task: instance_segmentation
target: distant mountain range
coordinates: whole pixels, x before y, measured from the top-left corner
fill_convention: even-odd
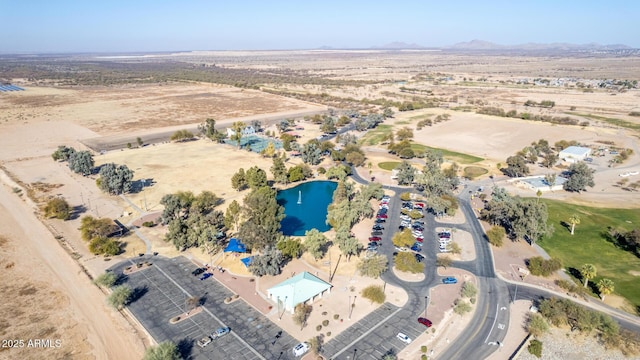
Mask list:
[[[559,43],[529,43],[514,45],[502,45],[491,42],[476,39],[468,42],[461,42],[450,46],[436,47],[428,47],[413,43],[397,42],[393,42],[379,46],[372,46],[368,49],[391,50],[418,50],[422,49],[426,50],[430,49],[453,50],[476,50],[480,51],[497,50],[509,50],[532,51],[552,50],[563,51],[588,50],[616,50],[631,49],[633,48],[623,44],[608,44],[604,45],[596,43],[581,44]],[[319,49],[329,50],[337,48],[324,46]]]

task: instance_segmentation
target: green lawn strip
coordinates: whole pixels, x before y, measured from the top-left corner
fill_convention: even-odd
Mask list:
[[[420,144],[412,143],[410,148],[416,153],[422,153],[428,149],[440,152],[445,159],[453,161],[462,164],[470,164],[478,162],[485,159],[470,155],[456,152],[444,149],[436,148],[431,147]]]
[[[382,162],[378,163],[378,167],[379,167],[382,169],[390,171],[398,167],[401,163],[402,162],[396,162],[390,161],[392,162]]]
[[[589,114],[585,114],[573,112],[566,112],[570,114],[587,118],[604,122],[614,125],[634,130],[640,130],[640,124],[635,123],[621,119],[601,116]]]
[[[602,278],[611,279],[614,283],[615,293],[626,298],[636,307],[640,306],[640,277],[629,274],[630,270],[640,271],[640,259],[630,252],[617,248],[614,244],[607,241],[602,235],[610,227],[627,232],[640,225],[640,212],[636,209],[615,209],[587,207],[569,204],[557,201],[544,200],[548,207],[549,222],[554,228],[554,232],[551,237],[538,242],[540,246],[548,252],[550,256],[561,258],[565,267],[579,269],[586,263],[594,264],[597,269],[597,278],[590,280],[595,283]],[[571,235],[569,229],[561,225],[562,221],[567,222],[572,214],[579,214],[581,221],[575,228],[575,235]]]
[[[468,166],[463,169],[463,176],[470,179],[473,179],[477,177],[485,174],[488,173],[488,170],[482,167],[474,166]]]
[[[392,130],[392,125],[379,125],[375,128],[370,130],[363,136],[361,140],[361,144],[366,145],[376,145],[380,143],[384,137],[388,135]]]

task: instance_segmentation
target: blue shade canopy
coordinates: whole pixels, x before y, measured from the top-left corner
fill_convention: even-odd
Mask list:
[[[229,243],[225,249],[224,248],[224,252],[232,252],[245,253],[246,251],[246,246],[239,240],[235,238],[231,238]]]
[[[248,266],[252,263],[253,257],[254,256],[249,256],[251,257],[247,257],[240,260],[246,267],[250,267]]]

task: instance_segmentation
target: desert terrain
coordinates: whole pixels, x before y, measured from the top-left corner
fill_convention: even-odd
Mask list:
[[[64,222],[36,217],[27,194],[36,182],[55,186],[55,191],[32,191],[36,204],[50,196],[62,196],[74,206],[82,206],[85,214],[118,218],[126,225],[146,213],[162,210],[158,200],[165,194],[181,190],[200,191],[209,190],[225,199],[225,205],[246,195],[232,190],[229,177],[239,169],[257,165],[268,172],[272,161],[253,153],[204,140],[170,144],[166,136],[179,128],[193,129],[206,118],[214,118],[222,129],[235,121],[261,120],[267,126],[291,116],[305,126],[300,143],[320,134],[319,126],[301,119],[344,102],[345,110],[373,111],[382,108],[363,99],[385,99],[402,102],[418,98],[436,101],[440,106],[398,113],[384,123],[396,129],[406,126],[414,129],[416,143],[484,158],[474,165],[488,169],[488,175],[498,175],[497,164],[536,140],[573,140],[592,146],[612,142],[616,148],[634,150],[626,162],[609,167],[603,158],[595,175],[596,187],[580,194],[557,192],[542,195],[583,204],[618,207],[638,207],[640,194],[615,186],[621,171],[640,168],[636,125],[640,125],[640,118],[629,114],[640,109],[639,89],[590,88],[586,91],[575,83],[601,79],[633,79],[640,71],[640,59],[634,57],[527,56],[448,54],[422,51],[408,52],[363,51],[359,52],[303,52],[206,52],[159,55],[190,64],[215,65],[218,71],[255,71],[278,75],[283,80],[261,83],[255,89],[179,79],[155,83],[130,80],[114,84],[70,83],[57,77],[34,79],[9,71],[0,75],[27,89],[22,92],[0,93],[0,165],[12,179],[3,176],[0,211],[3,259],[0,265],[14,279],[3,288],[3,296],[31,302],[44,301],[36,314],[21,309],[14,321],[3,322],[2,331],[8,336],[61,338],[64,346],[51,350],[51,358],[140,358],[146,337],[105,304],[104,297],[80,269],[95,277],[110,263],[91,254],[77,232],[80,217]],[[52,160],[50,155],[60,144],[88,150],[87,144],[118,144],[103,154],[95,153],[96,165],[111,162],[128,165],[135,173],[135,179],[151,179],[153,184],[136,193],[120,197],[104,195],[95,186],[95,176],[85,177],[71,173],[65,165]],[[549,116],[567,116],[589,124],[583,126],[554,124],[478,114],[469,109],[485,106]],[[381,161],[399,161],[379,143],[366,148],[370,171],[381,182],[392,184],[388,171],[376,166]],[[150,240],[154,251],[169,255],[178,253],[162,240],[164,229],[140,229]],[[141,252],[146,244],[131,234],[124,253],[110,261],[117,261]],[[418,119],[449,113],[450,120],[416,130]],[[568,78],[579,79],[560,86],[533,85],[535,78]],[[496,183],[524,196],[536,196],[530,191],[519,189],[497,176]],[[533,108],[522,105],[527,101],[554,100],[554,108]],[[28,318],[51,322],[46,333],[29,326]],[[128,149],[123,145],[139,136],[152,145]],[[143,75],[145,63],[153,63],[155,56],[128,64]],[[18,356],[38,358],[43,354],[24,349]],[[65,253],[53,236],[61,235],[68,245]],[[7,302],[1,310],[6,314],[16,312]],[[543,174],[548,169],[531,167],[534,173]],[[207,263],[207,257],[195,251],[193,255]],[[102,59],[107,70],[112,59]],[[301,162],[297,159],[290,159],[288,166]],[[83,58],[68,59],[81,65]],[[21,196],[15,191],[16,186],[24,189]],[[125,354],[117,353],[122,349],[132,349]],[[70,73],[62,78],[68,80],[75,75]],[[308,76],[309,83],[297,82]],[[528,78],[527,85],[517,82]]]

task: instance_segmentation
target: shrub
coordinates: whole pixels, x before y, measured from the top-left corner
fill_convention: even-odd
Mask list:
[[[465,282],[462,287],[462,296],[466,297],[467,298],[473,298],[477,295],[477,290],[473,283],[469,282]]]
[[[319,167],[317,170],[319,174],[325,174],[327,170],[323,167]]]
[[[94,281],[94,283],[100,286],[101,286],[109,288],[113,286],[116,282],[118,278],[118,277],[115,273],[111,272],[105,272],[97,277]]]
[[[328,320],[323,320],[322,325],[324,326],[328,326],[329,322]]]
[[[330,332],[326,332],[326,336],[329,337],[330,337],[332,333],[329,331]]]
[[[142,226],[145,227],[152,227],[156,225],[155,222],[151,221],[146,221],[142,223]]]
[[[118,310],[121,310],[124,306],[128,304],[130,298],[133,290],[129,287],[124,285],[121,285],[114,288],[112,293],[108,296],[107,300],[109,304]]]
[[[427,346],[423,345],[421,347],[421,351],[422,353],[426,353],[427,351]]]
[[[317,325],[316,328],[317,331],[321,331],[322,327],[322,325]]]
[[[557,258],[553,258],[546,260],[539,256],[528,259],[527,265],[532,275],[541,276],[545,277],[550,275],[556,271],[562,268],[562,264],[561,260]]]
[[[174,343],[167,341],[151,347],[147,348],[144,355],[143,360],[178,360],[182,358],[179,352],[177,347]]]
[[[52,217],[63,220],[68,220],[71,216],[71,208],[67,201],[61,198],[55,198],[48,201],[44,209],[45,217]]]
[[[409,201],[411,198],[411,196],[409,192],[405,192],[400,194],[400,199],[404,201]]]
[[[364,259],[359,263],[358,263],[357,267],[361,275],[370,277],[377,278],[383,273],[387,270],[387,265],[388,261],[386,257],[381,255],[376,255]]]
[[[543,343],[538,340],[532,340],[527,348],[529,352],[530,353],[535,356],[539,358],[541,358],[542,354],[542,344]]]
[[[472,309],[471,305],[465,301],[458,298],[455,302],[454,309],[453,309],[456,314],[462,315],[466,313],[471,311]]]
[[[338,320],[339,318],[339,314],[334,314],[333,318],[335,319],[333,320]]]
[[[376,303],[381,304],[385,302],[386,296],[382,287],[383,286],[372,285],[367,287],[362,290],[361,295],[365,298],[369,299],[372,303]]]
[[[505,230],[503,227],[499,226],[494,226],[486,232],[487,237],[490,243],[495,246],[497,247],[501,247],[503,245],[503,241],[506,234]]]
[[[540,314],[536,313],[530,315],[527,323],[527,330],[533,337],[537,338],[544,334],[544,333],[548,331],[548,325],[544,317]]]

